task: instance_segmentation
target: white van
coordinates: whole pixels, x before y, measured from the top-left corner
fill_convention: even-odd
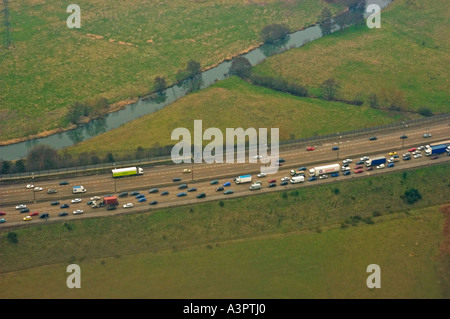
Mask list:
[[[261,184],[259,183],[254,183],[256,184],[252,184],[249,188],[250,190],[254,190],[261,189]]]
[[[349,171],[350,171],[350,167],[348,166],[343,167],[345,166],[342,167],[342,172]]]
[[[294,176],[296,177],[292,177],[290,180],[291,184],[299,183],[304,182],[305,178],[304,176]]]

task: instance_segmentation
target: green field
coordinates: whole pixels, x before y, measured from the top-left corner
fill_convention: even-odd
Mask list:
[[[437,205],[448,202],[449,165],[440,165],[416,170],[314,187],[304,187],[294,191],[282,191],[264,195],[224,200],[222,206],[215,202],[158,210],[154,212],[51,224],[15,230],[18,242],[14,244],[7,240],[7,231],[0,233],[0,286],[0,297],[29,297],[38,293],[43,297],[68,297],[193,298],[441,298],[438,277],[448,276],[448,268],[442,275],[438,250],[442,239],[443,220]],[[78,263],[83,270],[83,289],[69,291],[65,285],[65,266],[72,263]],[[382,269],[382,289],[370,292],[365,285],[366,266],[373,263],[379,264]],[[418,188],[423,198],[417,203],[409,206],[399,197],[410,187]],[[355,223],[350,222],[351,216],[360,216],[362,221]],[[339,227],[346,221],[347,229]]]
[[[173,81],[178,70],[185,68],[187,62],[192,59],[199,61],[204,69],[260,43],[259,34],[264,26],[271,23],[285,23],[293,30],[298,30],[315,22],[326,5],[334,12],[343,8],[336,5],[328,5],[322,0],[277,1],[273,0],[244,2],[235,0],[220,2],[212,0],[186,2],[182,0],[137,2],[133,0],[109,1],[96,1],[80,0],[76,2],[81,7],[81,29],[69,29],[65,23],[70,14],[66,12],[68,4],[57,0],[38,1],[34,0],[9,1],[9,13],[14,49],[6,50],[0,48],[0,117],[1,121],[0,140],[6,141],[69,126],[65,115],[70,104],[100,97],[116,102],[146,94],[151,90],[155,76],[164,76],[169,83]],[[0,20],[0,40],[3,47],[4,30],[2,13]]]
[[[353,100],[360,95],[368,106],[368,97],[372,94],[376,94],[381,106],[388,106],[394,100],[406,110],[416,111],[423,107],[428,108],[434,112],[448,112],[450,97],[449,71],[446,66],[450,63],[450,14],[447,0],[436,0],[424,2],[416,0],[395,0],[381,15],[381,29],[370,29],[365,26],[353,27],[312,42],[301,48],[293,49],[268,59],[254,68],[256,74],[276,76],[308,86],[313,94],[320,94],[319,85],[328,78],[335,78],[342,86],[337,98]],[[387,98],[388,102],[382,102]]]
[[[203,130],[212,127],[220,128],[223,133],[228,128],[279,128],[279,137],[281,141],[334,133],[397,122],[405,118],[400,114],[334,102],[329,102],[318,99],[296,97],[291,95],[274,91],[266,88],[253,86],[237,77],[233,77],[219,82],[208,88],[185,96],[167,107],[128,123],[114,130],[110,131],[66,149],[70,154],[77,154],[94,152],[98,154],[111,152],[115,154],[133,153],[138,147],[149,148],[158,146],[173,145],[179,141],[171,141],[171,134],[175,128],[184,127],[193,132],[194,120],[202,120]]]

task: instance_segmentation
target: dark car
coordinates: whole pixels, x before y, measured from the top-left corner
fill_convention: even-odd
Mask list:
[[[332,147],[332,150],[339,150],[339,147]]]
[[[153,188],[149,190],[149,193],[157,193],[159,191],[158,188]]]
[[[162,196],[167,195],[170,193],[167,191],[163,191],[161,194]]]
[[[224,189],[224,187],[222,186],[220,186],[216,188],[216,191],[223,191]]]
[[[212,185],[214,185],[219,183],[219,181],[218,180],[214,180],[209,183]]]
[[[64,211],[65,212],[60,212],[58,215],[58,216],[63,217],[64,216],[68,216],[68,213]]]
[[[229,182],[227,182],[222,185],[225,187],[231,186],[231,183]]]
[[[206,194],[205,193],[201,193],[197,195],[197,198],[205,198],[206,196]]]
[[[376,136],[373,136],[368,139],[372,141],[377,140],[377,137]]]
[[[282,163],[286,161],[282,158],[278,158],[280,159],[277,159],[277,162]]]
[[[317,177],[313,176],[309,178],[308,177],[308,181],[313,181],[317,180]]]
[[[339,175],[339,173],[334,173],[330,176],[333,177],[338,177]]]
[[[409,136],[403,135],[401,135],[400,137],[401,139],[405,139]]]
[[[128,196],[128,192],[121,192],[121,194],[120,192],[118,196],[121,197],[127,197]]]
[[[276,183],[269,183],[268,186],[269,188],[276,187]]]
[[[45,212],[46,213],[42,213],[39,217],[39,218],[44,219],[45,218],[49,218],[49,213]]]
[[[134,191],[130,193],[130,196],[135,196],[139,195],[139,192],[138,191]]]
[[[146,196],[143,194],[139,194],[134,197],[137,199],[143,198]]]
[[[356,161],[356,165],[363,165],[365,162],[361,160],[357,162]]]
[[[305,167],[301,167],[297,169],[300,171],[305,171],[308,169]]]
[[[173,182],[177,182],[183,180],[181,178],[175,177],[177,178],[173,178]]]
[[[231,190],[226,190],[224,193],[226,195],[235,193]]]
[[[197,188],[193,187],[192,187],[188,189],[188,193],[189,192],[197,191]]]
[[[343,176],[344,174],[346,176],[351,174],[351,172],[350,171],[347,171],[343,172]]]
[[[433,155],[435,156],[430,157],[430,159],[434,160],[439,158],[439,156],[437,155]]]
[[[186,184],[182,184],[178,186],[178,189],[183,189],[188,188],[188,185]]]
[[[286,179],[284,182],[283,180],[280,184],[280,186],[288,185],[288,181]]]
[[[154,201],[149,202],[149,205],[156,205],[158,202],[156,200],[152,200]]]
[[[61,181],[59,184],[59,185],[64,186],[65,185],[69,185],[69,182],[67,181]]]
[[[68,208],[69,208],[69,204],[64,204],[60,206],[61,209]]]
[[[54,201],[50,203],[50,205],[55,206],[60,204],[60,202],[58,201]]]
[[[107,209],[108,211],[112,210],[116,210],[116,205],[108,205]]]
[[[28,208],[24,208],[20,210],[20,213],[25,213],[29,212],[29,209]]]
[[[185,196],[188,194],[184,192],[180,192],[182,193],[178,193],[177,196],[180,197]]]
[[[371,166],[369,167],[367,167],[366,171],[372,171],[373,169],[373,167]]]

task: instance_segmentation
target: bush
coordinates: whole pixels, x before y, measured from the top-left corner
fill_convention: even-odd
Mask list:
[[[417,189],[413,188],[406,190],[403,197],[407,204],[413,204],[422,198],[421,194],[420,193]]]
[[[13,244],[17,244],[18,242],[17,234],[14,232],[8,232],[6,237],[9,242]]]
[[[418,110],[418,113],[423,116],[428,117],[433,116],[433,112],[428,108],[424,107]]]
[[[271,24],[264,27],[261,32],[261,39],[263,43],[271,43],[275,42],[284,38],[289,34],[289,30],[287,26],[282,24]]]

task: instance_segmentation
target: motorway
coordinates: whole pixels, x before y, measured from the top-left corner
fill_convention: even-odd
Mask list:
[[[59,186],[60,180],[45,180],[41,178],[29,179],[20,183],[3,183],[0,190],[0,211],[7,214],[1,217],[7,222],[0,224],[0,230],[4,228],[33,225],[52,222],[102,216],[149,211],[164,207],[189,204],[212,200],[217,200],[281,190],[334,182],[405,169],[412,169],[428,165],[449,162],[450,156],[440,155],[438,159],[432,160],[425,155],[421,158],[397,162],[393,168],[369,171],[359,174],[353,174],[355,163],[360,157],[384,155],[388,158],[388,152],[395,151],[401,156],[408,148],[450,140],[450,127],[447,122],[430,127],[410,129],[406,130],[407,139],[399,139],[404,130],[377,135],[377,141],[370,141],[368,136],[345,138],[321,145],[307,145],[317,148],[313,151],[306,151],[306,147],[298,147],[279,152],[284,161],[276,174],[257,179],[256,175],[264,165],[260,163],[230,163],[162,165],[144,169],[144,175],[113,179],[111,174],[85,176],[66,179],[71,185]],[[351,175],[325,179],[297,184],[279,185],[281,177],[290,177],[289,170],[304,166],[308,168],[319,165],[341,163],[344,158],[353,158]],[[85,203],[93,196],[111,194],[117,195],[120,191],[138,191],[146,196],[148,202],[139,202],[132,196],[119,199],[120,204],[116,210],[108,211],[104,208],[92,208]],[[264,184],[261,190],[249,191],[250,184],[235,185],[232,178],[245,174],[253,174],[253,180],[259,180]],[[22,221],[24,217],[35,211],[49,213],[51,217],[47,220],[33,216],[31,221]],[[230,195],[225,195],[221,192],[216,192],[215,188],[228,181],[232,184],[224,190],[231,189],[235,192]],[[83,185],[88,191],[83,194],[72,194],[72,186]],[[14,207],[19,204],[26,204],[31,213],[20,213]],[[197,187],[197,192],[178,189],[178,184],[187,183],[189,187]],[[267,179],[277,179],[277,187],[267,188]],[[26,189],[27,184],[42,187],[43,191],[35,192],[31,189]],[[82,203],[73,204],[69,202],[74,198],[82,198]],[[85,213],[73,216],[72,212],[77,209],[83,209]],[[159,188],[159,193],[149,194],[148,190],[154,187]],[[134,208],[123,208],[122,205],[129,202],[134,204]],[[196,195],[201,192],[206,193],[206,198],[197,199]],[[46,194],[49,188],[57,189],[57,194]],[[66,211],[70,214],[64,218],[57,215],[62,211]],[[219,179],[219,185],[209,185],[212,179]],[[175,196],[182,191],[186,192],[188,196],[180,197]],[[432,133],[432,138],[423,138],[423,133]],[[58,200],[60,204],[52,207],[49,202]],[[168,196],[160,196],[161,191],[170,191]],[[148,205],[151,200],[158,200],[158,205]],[[60,209],[60,205],[68,203],[70,208]],[[174,177],[182,178],[181,182],[171,182]],[[184,168],[192,169],[192,173],[182,173]],[[332,151],[332,146],[339,146],[339,151]]]

